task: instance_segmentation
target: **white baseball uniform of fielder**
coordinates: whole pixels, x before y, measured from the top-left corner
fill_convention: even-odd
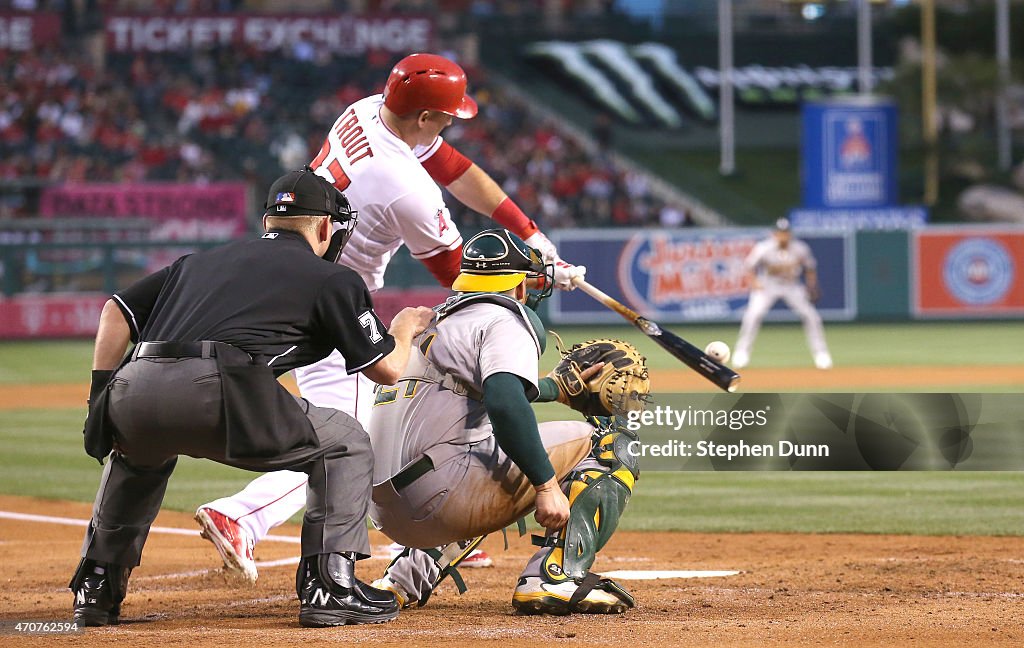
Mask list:
[[[387,264],[403,243],[418,260],[461,246],[462,238],[445,205],[440,189],[421,164],[442,146],[440,136],[429,146],[412,149],[381,121],[382,95],[374,95],[352,104],[337,119],[312,167],[342,190],[359,216],[358,224],[337,262],[355,269],[372,292],[381,288]],[[237,494],[204,505],[236,520],[258,543],[273,526],[283,523],[305,505],[306,474],[281,470],[262,475]],[[352,415],[367,429],[375,384],[360,373],[348,375],[342,356],[336,351],[325,359],[295,371],[301,395],[317,406],[337,409]]]
[[[529,513],[534,507],[535,491],[528,479],[497,445],[483,402],[435,383],[402,381],[378,395],[369,429],[375,460],[370,518],[387,536],[408,547],[428,548],[497,531]],[[426,364],[420,350],[427,347],[426,357],[432,367],[455,378],[472,393],[482,394],[484,380],[500,371],[521,377],[531,399],[537,395],[539,344],[527,318],[502,305],[485,302],[466,305],[425,330],[416,341],[407,376],[423,375],[416,371]],[[544,422],[537,427],[559,482],[573,469],[601,467],[590,455],[594,427],[582,421]],[[412,551],[389,567],[388,576],[417,600],[428,593],[439,572],[436,563],[421,551]],[[424,456],[429,457],[434,467],[398,492],[392,484],[391,478]],[[534,558],[526,567],[539,577],[541,558]],[[536,555],[544,556],[549,550],[541,549]]]
[[[772,236],[755,244],[745,261],[746,269],[755,273],[760,286],[751,291],[747,308],[742,319],[739,336],[733,356],[733,365],[740,369],[748,363],[752,347],[765,315],[779,299],[784,300],[789,307],[800,316],[811,352],[819,368],[829,368],[832,363],[826,343],[821,318],[808,296],[807,289],[801,280],[804,272],[816,270],[816,261],[808,245],[799,239],[791,238],[786,247],[781,247],[775,237]]]

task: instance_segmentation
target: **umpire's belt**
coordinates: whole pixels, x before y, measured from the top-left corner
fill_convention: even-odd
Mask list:
[[[395,491],[400,491],[408,486],[434,468],[433,461],[425,455],[418,460],[414,462],[391,478],[391,483]]]
[[[249,359],[249,354],[227,343],[211,341],[189,342],[179,342],[158,341],[154,342],[144,342],[137,344],[131,355],[132,361],[141,358],[215,358],[219,355],[228,357],[242,355]]]

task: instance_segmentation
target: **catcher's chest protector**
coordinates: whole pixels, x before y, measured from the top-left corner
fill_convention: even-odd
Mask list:
[[[534,311],[513,298],[504,295],[493,293],[467,293],[451,297],[443,304],[436,308],[438,321],[469,305],[479,303],[493,303],[508,309],[521,317],[527,324],[537,347],[538,355],[543,354],[546,348],[547,334],[539,317]]]

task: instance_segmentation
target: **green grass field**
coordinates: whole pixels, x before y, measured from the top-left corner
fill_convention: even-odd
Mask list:
[[[622,524],[624,528],[651,530],[902,533],[972,535],[1024,535],[1024,472],[802,473],[717,472],[645,473],[642,478]],[[69,409],[20,409],[0,411],[0,493],[91,502],[98,482],[101,466],[83,453],[80,434],[85,406]],[[833,325],[826,329],[837,365],[889,365],[894,366],[964,364],[1018,364],[1024,361],[1024,337],[1016,323],[961,323],[957,324]],[[0,385],[86,382],[92,345],[82,341],[62,342],[0,343]],[[185,511],[242,487],[254,474],[202,461],[182,457],[170,484],[164,506]],[[807,366],[808,360],[801,330],[793,325],[766,326],[755,349],[754,366],[774,367]],[[625,328],[564,329],[559,329],[566,341],[611,334],[636,340],[655,368],[674,368],[676,363]],[[735,326],[686,326],[675,330],[701,345],[715,338],[734,342]],[[564,410],[553,404],[537,408],[542,421],[562,415]],[[541,366],[550,367],[555,359],[550,349]]]
[[[828,324],[825,331],[837,367],[851,366],[986,365],[1024,365],[1024,336],[1019,322]],[[31,384],[87,381],[93,345],[88,341],[0,342],[0,384]],[[810,358],[801,328],[796,324],[767,324],[762,328],[754,349],[752,367],[785,367],[810,366]],[[634,343],[647,358],[652,369],[673,369],[682,366],[652,342],[631,327],[615,326],[585,327],[551,326],[568,344],[594,337],[617,337]],[[669,328],[701,347],[717,338],[734,345],[738,327],[734,325],[676,325]],[[557,356],[554,340],[549,338],[549,347],[541,362],[542,368],[553,366]]]

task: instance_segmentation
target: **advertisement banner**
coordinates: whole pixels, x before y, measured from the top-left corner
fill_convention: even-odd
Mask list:
[[[897,153],[898,116],[895,104],[887,101],[842,99],[833,101],[806,103],[803,109],[802,158],[803,206],[815,208],[878,207],[896,205],[898,200]]]
[[[98,326],[100,311],[110,295],[102,294],[66,294],[20,295],[7,299],[0,299],[0,339],[49,338],[94,336]]]
[[[225,240],[239,236],[247,231],[247,186],[243,183],[212,183],[203,185],[164,183],[97,183],[93,184],[73,184],[48,187],[43,190],[40,199],[40,212],[43,217],[61,217],[147,218],[156,221],[150,233],[150,240]]]
[[[171,16],[122,14],[108,16],[105,23],[107,46],[111,52],[160,52],[233,46],[268,51],[274,51],[300,43],[338,55],[362,55],[371,51],[397,54],[430,50],[433,28],[432,20],[427,17],[405,16],[359,16],[332,14],[316,15],[226,15],[220,14]]]
[[[1024,228],[957,227],[915,232],[913,239],[912,279],[913,293],[913,314],[917,317],[995,317],[1024,315]]]
[[[555,232],[560,253],[565,259],[578,259],[588,267],[587,281],[648,318],[664,323],[739,321],[746,306],[750,288],[743,263],[755,243],[769,234],[766,229],[701,229],[690,230],[563,230]],[[817,259],[829,259],[818,268],[822,297],[818,307],[823,319],[846,320],[854,318],[853,240],[849,233],[798,233],[797,237],[807,241]],[[622,319],[580,291],[566,293],[556,290],[551,300],[550,316],[553,322],[570,324],[621,323]],[[794,321],[798,318],[780,302],[769,312],[768,320]],[[600,258],[603,263],[585,261]]]
[[[794,228],[823,230],[902,230],[926,227],[929,220],[929,209],[924,206],[894,206],[890,207],[859,209],[809,209],[797,208],[790,211],[789,218]]]
[[[59,41],[61,33],[61,17],[55,13],[16,13],[2,12],[0,16],[0,51],[25,52],[32,50],[35,46]]]

